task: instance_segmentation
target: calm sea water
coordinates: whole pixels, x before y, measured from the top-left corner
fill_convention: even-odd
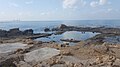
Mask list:
[[[18,22],[14,21],[4,22],[0,22],[0,29],[4,29],[7,30],[13,28],[20,28],[22,30],[28,29],[32,29],[36,32],[38,32],[42,31],[45,27],[49,27],[50,28],[60,26],[58,25],[63,24],[75,26],[89,26],[94,27],[99,26],[114,27],[120,27],[120,20],[80,20],[76,21],[16,21]]]
[[[115,27],[120,28],[120,20],[81,20],[77,21],[19,21],[15,22],[17,21],[5,22],[0,22],[0,29],[3,29],[8,30],[12,28],[20,28],[20,30],[31,29],[35,30],[34,31],[34,33],[36,33],[43,32],[44,28],[51,28],[59,26],[60,24],[64,24],[74,26],[78,26],[87,27],[85,26],[90,27],[97,27],[101,26],[110,27]],[[39,38],[35,40],[48,41],[46,42],[51,41],[55,41],[59,43],[61,43],[63,42],[59,40],[62,39],[70,39],[81,40],[85,40],[94,36],[100,33],[97,33],[87,32],[83,34],[83,33],[75,31],[68,31],[70,32],[66,32],[60,35],[53,35],[48,37],[40,38]]]

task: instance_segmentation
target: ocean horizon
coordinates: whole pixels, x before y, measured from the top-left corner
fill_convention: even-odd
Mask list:
[[[22,30],[28,29],[32,29],[36,32],[41,31],[43,31],[44,28],[51,28],[59,26],[60,24],[64,24],[70,26],[74,26],[89,27],[102,27],[100,26],[109,27],[120,28],[120,20],[71,20],[63,21],[65,20],[61,20],[57,21],[9,21],[1,22],[0,25],[0,29],[8,30],[12,28],[20,28]]]

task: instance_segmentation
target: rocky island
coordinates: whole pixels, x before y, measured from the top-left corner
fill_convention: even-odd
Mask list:
[[[120,36],[120,29],[118,28],[112,28],[98,27],[94,28],[88,27],[81,27],[69,26],[62,24],[59,27],[50,29],[48,28],[45,29],[45,32],[52,31],[54,31],[54,33],[33,33],[35,32],[31,29],[20,31],[19,28],[10,29],[9,31],[4,30],[0,30],[0,67],[120,67],[120,44],[112,44],[104,41],[105,38],[113,36]],[[47,42],[37,41],[33,39],[50,36],[53,34],[58,35],[63,33],[67,31],[79,31],[84,33],[85,32],[92,32],[94,33],[96,32],[101,33],[93,37],[83,41],[76,41],[72,39],[71,40],[67,39],[63,41],[76,42],[78,42],[73,46],[68,45],[70,44],[65,43],[61,44],[54,42]]]

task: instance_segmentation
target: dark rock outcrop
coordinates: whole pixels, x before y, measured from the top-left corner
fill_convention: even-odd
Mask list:
[[[61,41],[70,42],[80,42],[80,40],[68,39],[60,39]]]
[[[88,27],[80,27],[72,26],[68,26],[64,24],[61,24],[59,27],[51,29],[53,30],[51,31],[76,31],[87,32],[91,32],[95,33],[95,32],[99,33],[110,34],[120,34],[120,28],[113,28],[99,27],[94,27],[96,28]]]
[[[51,30],[49,28],[45,28],[44,31],[47,32]]]
[[[20,28],[12,28],[14,29],[10,29],[7,34],[9,36],[14,36],[23,35],[23,32],[18,29]]]
[[[61,24],[59,28],[62,29],[69,27],[65,25],[66,24]]]
[[[64,33],[64,31],[57,31],[53,34],[58,35],[60,35]]]
[[[25,30],[24,33],[23,31],[24,35],[32,35],[33,34],[33,30],[31,29],[27,29],[29,30]]]
[[[12,55],[8,57],[7,57],[2,61],[1,59],[0,62],[0,67],[17,67],[14,63],[14,62],[18,62],[24,59],[24,56],[22,55]]]
[[[4,30],[0,30],[0,37],[14,37],[18,36],[16,37],[20,36],[24,36],[25,34],[25,36],[29,35],[33,35],[34,34],[32,29],[29,29],[24,31],[20,31],[19,28],[12,28],[14,29],[10,29],[9,31]]]
[[[0,37],[6,37],[7,35],[7,31],[3,30],[0,29]]]

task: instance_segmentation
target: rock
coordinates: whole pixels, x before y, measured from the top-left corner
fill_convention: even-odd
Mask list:
[[[120,65],[114,65],[111,67],[120,67]]]
[[[79,58],[72,56],[63,56],[61,60],[62,61],[64,61],[67,65],[71,63],[73,64],[77,64],[81,63],[81,60]]]
[[[45,60],[57,55],[61,52],[60,51],[56,49],[52,48],[45,47],[45,48],[38,49],[25,54],[24,60],[27,62],[36,62]]]
[[[19,32],[20,31],[19,28],[12,28],[14,29],[10,29],[9,32]]]
[[[61,50],[60,53],[62,55],[72,55],[70,51],[68,50]]]
[[[19,30],[19,28],[12,28],[14,29],[10,29],[7,34],[7,36],[18,36],[23,35],[22,31]]]
[[[43,64],[38,64],[31,67],[50,67],[50,65],[42,63]]]
[[[52,66],[50,67],[67,67],[67,65],[63,64],[56,64]]]
[[[30,40],[32,41],[28,41],[25,43],[29,45],[34,44],[34,41]]]
[[[12,55],[5,58],[5,60],[0,62],[0,66],[7,67],[16,67],[15,63],[14,62],[24,61],[23,60],[23,55],[19,54],[20,55]]]
[[[74,67],[74,63],[68,62],[66,62],[66,65],[69,67]]]
[[[23,61],[20,61],[19,64],[15,62],[14,62],[17,67],[33,67],[31,65]]]
[[[64,43],[59,45],[61,47],[68,47],[69,45],[69,43]]]
[[[109,50],[109,48],[105,46],[101,45],[97,45],[93,47],[94,52],[101,53],[102,54],[106,54]]]
[[[59,31],[59,30],[58,26],[57,28],[52,28],[52,31]]]
[[[30,29],[24,31],[20,31],[19,28],[14,28],[12,29],[8,30],[10,31],[2,30],[0,28],[0,37],[9,37],[7,38],[11,37],[15,37],[13,38],[18,37],[25,35],[25,36],[28,35],[33,35],[33,31],[34,30]]]
[[[116,64],[116,67],[119,66],[120,67],[120,59],[116,59],[114,63],[113,64],[114,67]]]
[[[35,43],[35,45],[39,45],[43,43],[42,41],[35,41],[34,45]]]
[[[85,66],[81,63],[78,63],[74,64],[74,67],[83,67]]]
[[[24,52],[24,50],[20,48],[15,51],[13,52],[16,54],[20,54]]]
[[[24,35],[33,35],[33,30],[32,29],[28,29],[28,30],[23,31]]]
[[[120,49],[116,48],[112,48],[111,50],[116,53],[113,54],[118,58],[120,58]]]
[[[58,35],[63,34],[65,32],[63,31],[57,31],[53,34]]]
[[[27,44],[17,43],[4,43],[6,44],[1,44],[0,47],[0,53],[7,53],[16,51],[17,49],[21,49],[19,50],[27,48]]]
[[[75,43],[80,42],[80,40],[68,39],[60,39],[61,41],[70,42],[74,42]]]
[[[59,28],[62,29],[66,28],[68,27],[64,24],[61,24]]]
[[[22,42],[29,45],[34,44],[34,41],[31,39],[26,39],[21,41],[24,41]]]
[[[0,37],[7,37],[7,31],[3,30],[0,29]]]
[[[92,63],[93,66],[96,65],[104,66],[102,65],[112,66],[116,59],[116,57],[114,56],[107,55],[103,55],[97,58],[96,59],[94,63]]]
[[[44,31],[47,32],[51,30],[49,28],[45,28]]]

